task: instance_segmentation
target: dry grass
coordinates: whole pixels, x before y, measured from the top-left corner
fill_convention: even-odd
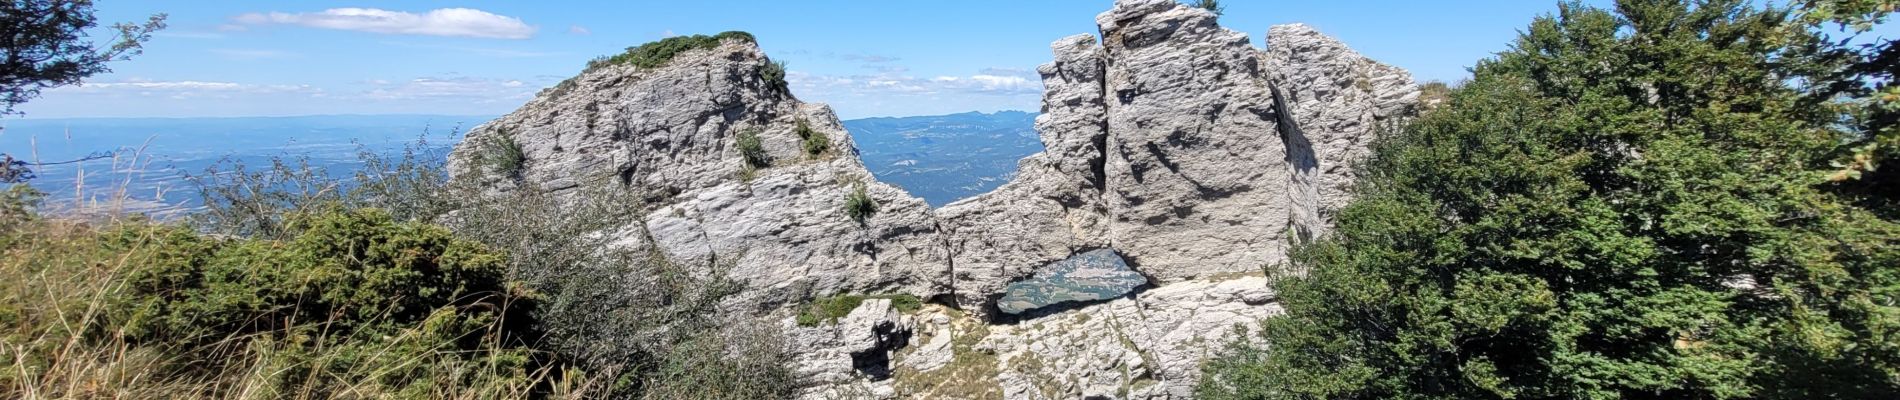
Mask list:
[[[126,312],[138,301],[130,294],[144,257],[164,250],[154,238],[109,238],[101,232],[118,228],[62,219],[19,221],[0,239],[5,251],[0,263],[0,311],[0,398],[43,399],[150,398],[224,398],[228,399],[293,398],[438,398],[442,399],[581,398],[601,384],[585,381],[584,376],[544,367],[509,375],[505,357],[469,357],[468,351],[430,338],[431,320],[373,342],[352,342],[350,348],[309,345],[337,341],[323,329],[296,329],[229,336],[204,346],[140,340],[127,329],[127,322],[143,316]],[[431,371],[419,381],[393,383],[383,377],[421,368]],[[514,354],[520,350],[495,346],[473,350],[492,355]],[[146,224],[139,220],[104,224]],[[321,327],[322,322],[301,327]]]
[[[261,169],[229,164],[195,179],[210,209],[189,219],[209,242],[245,242],[264,249],[279,248],[300,233],[285,217],[327,207],[382,209],[401,223],[432,223],[459,226],[454,236],[501,251],[509,280],[537,293],[531,313],[538,339],[501,341],[502,320],[472,330],[440,315],[468,312],[439,309],[424,321],[399,323],[393,333],[370,336],[335,333],[339,321],[276,321],[265,325],[283,328],[180,340],[156,338],[140,330],[152,293],[140,293],[138,277],[153,272],[155,258],[180,252],[151,237],[124,238],[124,231],[153,236],[155,222],[124,207],[43,207],[31,196],[7,191],[0,202],[0,316],[0,398],[46,399],[147,398],[291,399],[348,398],[502,399],[507,398],[674,398],[691,397],[768,398],[788,396],[793,381],[779,334],[744,315],[726,314],[715,305],[739,288],[718,271],[670,262],[652,252],[611,247],[614,230],[638,219],[637,191],[587,191],[576,197],[516,190],[498,194],[471,182],[450,181],[444,155],[417,144],[395,157],[364,152],[365,169],[352,180],[336,181],[299,159],[278,159]],[[110,197],[126,198],[124,189],[87,202],[104,205]],[[35,218],[34,211],[60,210],[56,217]],[[114,161],[112,169],[137,169],[135,164]]]

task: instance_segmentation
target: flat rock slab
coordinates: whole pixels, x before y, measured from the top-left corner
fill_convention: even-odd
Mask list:
[[[1121,297],[1148,283],[1147,278],[1131,269],[1117,252],[1111,249],[1099,249],[1075,255],[1040,268],[1032,278],[1012,283],[1007,286],[1005,296],[998,300],[997,305],[1001,313],[1018,314],[1027,311],[1065,303],[1106,300]]]

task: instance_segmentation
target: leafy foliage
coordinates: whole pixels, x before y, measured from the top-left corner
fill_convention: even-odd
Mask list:
[[[922,309],[923,301],[915,296],[903,294],[891,295],[866,296],[858,295],[841,295],[818,298],[805,305],[795,319],[798,325],[809,327],[824,324],[834,323],[856,309],[867,299],[886,299],[891,301],[891,307],[902,313],[912,313]]]
[[[200,221],[205,230],[233,235],[287,237],[287,216],[340,203],[346,208],[386,208],[394,220],[442,224],[453,229],[457,237],[506,253],[500,261],[510,281],[541,295],[529,314],[540,336],[533,346],[575,372],[559,374],[577,390],[614,398],[678,398],[684,393],[724,393],[737,398],[784,398],[795,385],[775,328],[717,307],[742,287],[724,274],[735,255],[721,255],[711,260],[674,260],[655,250],[632,250],[612,243],[628,235],[641,235],[641,192],[610,183],[613,177],[579,177],[598,182],[564,194],[548,193],[529,186],[494,192],[477,175],[449,179],[444,157],[425,145],[413,145],[399,158],[389,158],[368,150],[361,153],[366,168],[352,180],[340,183],[298,161],[275,160],[270,172],[212,174],[225,179],[201,179],[203,190],[221,199]]]
[[[1753,10],[1743,1],[1622,0],[1613,12],[1572,2],[1531,24],[1509,50],[1478,64],[1471,81],[1453,90],[1448,103],[1376,144],[1359,200],[1340,212],[1334,236],[1297,247],[1292,265],[1309,273],[1276,283],[1287,315],[1264,322],[1255,341],[1236,341],[1225,357],[1209,363],[1200,394],[1215,398],[1879,398],[1900,392],[1900,245],[1900,223],[1825,187],[1828,159],[1853,136],[1826,103],[1810,101],[1800,75],[1825,70],[1810,57],[1826,47],[1782,9]]]
[[[675,36],[629,48],[624,53],[596,60],[590,62],[589,69],[607,65],[631,65],[641,68],[653,68],[665,65],[679,54],[694,50],[714,48],[724,41],[730,39],[751,43],[757,42],[754,36],[746,32],[736,31],[728,31],[711,36],[701,35]]]
[[[513,178],[519,178],[522,171],[526,167],[527,158],[526,154],[520,143],[516,141],[510,129],[502,128],[491,135],[483,136],[485,140],[481,145],[477,156],[490,172],[499,174]]]
[[[831,142],[829,137],[826,133],[818,131],[812,128],[807,121],[800,120],[796,122],[795,132],[802,140],[802,145],[803,149],[808,156],[815,159],[825,156],[831,151]]]
[[[0,31],[7,32],[8,39],[0,43],[0,114],[16,113],[14,107],[37,97],[42,90],[76,84],[88,77],[110,71],[106,63],[125,60],[140,53],[142,45],[151,38],[152,33],[165,27],[165,14],[152,15],[144,24],[119,23],[112,27],[118,36],[104,44],[86,41],[87,31],[97,26],[92,0],[8,0],[0,3]]]
[[[848,216],[856,221],[862,222],[874,215],[878,210],[878,206],[875,199],[871,198],[867,192],[866,185],[858,181],[847,195],[845,201],[845,210]]]
[[[747,130],[739,133],[735,139],[735,143],[747,167],[752,168],[763,168],[770,165],[770,161],[769,156],[764,149],[762,141],[757,130]]]
[[[1204,9],[1212,12],[1217,15],[1224,14],[1225,8],[1218,0],[1193,0],[1187,5],[1194,7]]]
[[[380,210],[332,211],[289,217],[290,241],[209,237],[187,228],[133,220],[113,227],[95,228],[53,220],[35,220],[8,231],[0,272],[12,284],[0,289],[0,336],[9,341],[0,358],[0,395],[65,397],[334,397],[338,396],[498,398],[521,397],[552,391],[558,371],[528,345],[537,335],[529,311],[538,299],[505,279],[502,256],[474,243],[453,238],[441,227],[396,222]]]
[[[1895,85],[1895,78],[1900,76],[1900,48],[1896,48],[1893,39],[1868,35],[1875,25],[1885,23],[1900,5],[1897,0],[1806,0],[1798,2],[1802,20],[1822,32],[1839,31],[1845,38],[1829,38],[1837,43],[1818,57],[1829,73],[1821,75],[1809,97],[1844,109],[1846,122],[1862,134],[1848,140],[1831,163],[1836,169],[1827,179],[1836,182],[1839,190],[1860,197],[1868,209],[1900,209],[1900,194],[1890,188],[1900,185],[1900,170],[1880,167],[1900,163],[1900,86]]]
[[[789,88],[787,80],[787,63],[780,61],[772,61],[764,64],[761,68],[760,74],[762,79],[769,88],[782,92],[787,92]]]

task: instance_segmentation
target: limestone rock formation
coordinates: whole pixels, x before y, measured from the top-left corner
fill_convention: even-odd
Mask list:
[[[1281,127],[1287,136],[1311,143],[1310,152],[1294,155],[1294,159],[1309,160],[1315,164],[1313,168],[1295,171],[1302,179],[1313,181],[1317,191],[1301,194],[1303,202],[1316,209],[1319,219],[1327,220],[1350,199],[1356,165],[1369,156],[1368,146],[1373,134],[1412,112],[1420,93],[1409,73],[1401,69],[1376,62],[1353,51],[1339,41],[1302,24],[1273,26],[1268,33],[1269,45],[1262,55],[1274,73],[1276,100],[1286,105],[1286,112],[1290,116]],[[1323,228],[1326,224],[1316,224],[1313,228]]]
[[[792,303],[814,296],[846,292],[907,292],[925,295],[947,291],[946,255],[928,204],[894,187],[876,181],[857,159],[855,147],[827,105],[801,103],[788,92],[764,80],[760,72],[770,62],[754,42],[728,38],[717,47],[680,53],[663,67],[651,68],[609,64],[595,67],[544,93],[514,112],[477,127],[451,157],[454,171],[479,174],[501,190],[526,186],[556,193],[571,193],[587,184],[640,192],[646,214],[644,226],[620,230],[629,246],[655,245],[678,261],[726,265],[730,275],[755,287],[745,295],[764,305]],[[516,171],[495,171],[479,161],[494,143],[514,143],[525,157]],[[846,215],[845,200],[861,184],[879,211],[861,221]],[[738,136],[756,134],[770,164],[749,169],[737,145]],[[826,153],[810,155],[804,144],[806,134],[815,134],[829,145]]]
[[[1102,34],[1107,68],[1103,89],[1108,98],[1107,185],[1111,246],[1130,258],[1141,271],[1165,283],[1225,272],[1254,270],[1284,257],[1284,235],[1289,225],[1287,149],[1276,126],[1280,117],[1273,106],[1268,73],[1246,35],[1219,27],[1215,13],[1169,0],[1124,0],[1096,18]]]
[[[1055,60],[1038,68],[1046,91],[1036,125],[1046,150],[1021,161],[1017,177],[997,190],[932,210],[924,201],[875,180],[858,160],[850,137],[827,106],[801,102],[762,74],[770,60],[750,40],[729,39],[715,47],[686,51],[660,67],[602,65],[544,93],[515,112],[474,129],[452,157],[453,166],[498,190],[540,190],[568,194],[587,187],[637,192],[644,217],[637,225],[605,232],[629,246],[653,246],[678,261],[722,267],[749,287],[733,304],[783,321],[806,383],[799,393],[808,398],[974,397],[1037,398],[1180,398],[1189,396],[1203,358],[1230,338],[1233,326],[1248,326],[1279,312],[1262,269],[1284,260],[1290,238],[1325,234],[1328,217],[1351,197],[1354,164],[1364,159],[1377,127],[1409,114],[1418,94],[1405,71],[1373,62],[1305,26],[1274,27],[1260,50],[1244,34],[1221,28],[1214,13],[1166,0],[1119,0],[1096,20],[1101,34],[1068,36],[1051,44]],[[1136,291],[1068,303],[998,307],[1012,287],[1056,272],[1060,260],[1098,249],[1123,255]],[[873,299],[833,326],[793,327],[789,308],[821,295],[905,293],[936,302],[914,320]],[[846,201],[861,192],[876,204],[876,211],[859,219],[846,211]],[[494,146],[519,148],[519,163],[485,163]],[[766,163],[749,162],[740,139],[754,137]],[[821,141],[829,152],[810,153],[806,141]]]
[[[912,318],[898,313],[889,299],[868,299],[835,323],[812,327],[799,327],[789,322],[782,327],[791,348],[798,349],[794,369],[808,385],[801,396],[820,398],[893,398],[895,393],[888,380],[891,374],[891,359],[895,350],[908,344],[914,324]]]

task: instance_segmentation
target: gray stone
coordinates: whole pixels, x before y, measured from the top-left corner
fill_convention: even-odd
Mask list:
[[[1350,200],[1357,167],[1370,155],[1369,144],[1381,128],[1388,128],[1414,110],[1420,92],[1407,71],[1376,62],[1353,51],[1342,43],[1303,24],[1272,26],[1267,36],[1268,46],[1262,54],[1273,72],[1277,99],[1291,118],[1285,118],[1281,128],[1291,140],[1307,145],[1294,147],[1295,180],[1304,182],[1295,195],[1296,214],[1309,235],[1323,234],[1334,214]]]

